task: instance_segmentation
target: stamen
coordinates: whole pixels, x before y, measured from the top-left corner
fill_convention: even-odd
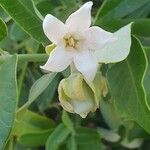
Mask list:
[[[76,49],[77,45],[77,44],[79,40],[75,39],[73,36],[69,36],[69,37],[66,36],[64,37],[65,47],[72,47]]]

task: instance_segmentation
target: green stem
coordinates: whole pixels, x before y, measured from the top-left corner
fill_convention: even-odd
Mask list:
[[[23,62],[44,62],[48,59],[48,55],[46,54],[22,54],[18,55],[18,61]]]
[[[48,59],[48,55],[44,53],[45,54],[42,53],[40,54],[17,54],[18,58],[18,61],[21,62],[44,62]],[[0,63],[1,63],[8,57],[10,57],[10,55],[6,56],[0,56]]]
[[[13,135],[10,139],[9,144],[9,150],[14,150],[14,139]]]

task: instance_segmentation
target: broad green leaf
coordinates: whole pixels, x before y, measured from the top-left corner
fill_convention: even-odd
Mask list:
[[[117,111],[113,100],[107,100],[109,101],[103,100],[101,100],[100,105],[100,109],[103,117],[105,121],[111,130],[112,129],[118,129],[121,124],[121,119],[119,113]]]
[[[98,130],[92,129],[81,127],[79,128],[78,128],[76,132],[77,132],[75,136],[75,140],[78,148],[78,150],[92,150],[90,149],[97,150],[101,150],[100,137],[100,136],[97,131]]]
[[[0,48],[6,51],[11,53],[12,51],[12,46],[14,43],[8,36],[1,41],[0,42]]]
[[[0,41],[6,37],[8,33],[6,24],[4,22],[0,17]]]
[[[11,56],[4,61],[3,64],[0,64],[0,149],[2,149],[5,145],[12,129],[13,124],[15,115],[16,108],[17,102],[17,91],[16,76],[17,58],[16,54],[15,56]]]
[[[51,103],[53,106],[52,101],[54,101],[55,97],[59,96],[57,94],[57,92],[58,86],[61,79],[61,75],[62,74],[58,73],[57,74],[53,79],[52,81],[44,91],[38,98],[37,102],[38,104],[39,110],[43,112],[45,110],[49,107],[50,107]]]
[[[22,144],[28,146],[39,146],[44,145],[47,139],[51,133],[54,129],[55,128],[55,124],[54,121],[44,116],[42,116],[38,114],[27,110],[22,116],[22,117],[18,119],[16,118],[12,134],[16,137],[17,137],[17,140]]]
[[[134,120],[142,127],[148,132],[150,133],[150,110],[149,110],[147,105],[146,104],[146,97],[145,92],[143,86],[143,78],[145,74],[145,71],[147,67],[147,62],[145,56],[145,54],[141,45],[137,39],[133,37],[132,42],[131,50],[129,55],[126,60],[123,61],[115,65],[109,70],[107,75],[110,88],[110,91],[112,95],[112,97],[115,101],[117,107],[120,112],[123,113],[127,114],[130,118]]]
[[[28,133],[21,136],[18,140],[18,142],[22,144],[23,145],[33,147],[44,146],[50,134],[52,134],[53,130],[54,131],[53,127],[52,129],[46,130],[41,131],[33,133]]]
[[[39,11],[36,6],[33,0],[31,0],[34,10],[37,16],[38,16],[43,22],[44,18]]]
[[[29,96],[28,103],[31,103],[44,91],[52,81],[56,75],[58,73],[52,73],[44,75],[34,83],[30,90]]]
[[[66,139],[69,135],[70,134],[70,130],[67,129],[63,124],[59,124],[52,134],[50,135],[46,143],[46,150],[58,150],[60,146]]]
[[[126,16],[126,18],[132,19],[145,18],[147,17],[150,12],[150,3],[147,3],[141,7],[138,9],[137,9],[133,12]]]
[[[43,1],[39,0],[34,0],[34,2],[37,8],[40,12],[42,15],[43,16],[45,16],[50,13],[51,14],[57,14],[58,13],[58,9],[60,9],[61,2],[59,2],[63,0],[56,0],[58,1],[54,0],[56,1],[52,0],[41,0]]]
[[[67,145],[67,149],[70,150],[79,150],[77,148],[77,144],[75,138],[76,137],[72,134],[70,138],[68,140]]]
[[[138,124],[134,123],[133,127],[129,130],[128,135],[128,137],[129,141],[130,141],[136,138],[142,138],[140,139],[148,138],[149,137],[149,133],[145,132],[146,131],[142,129],[144,128],[141,128]]]
[[[14,25],[13,23],[10,29],[10,37],[11,39],[16,41],[20,41],[24,40],[28,38],[28,35],[18,26],[14,23]]]
[[[110,20],[119,18],[125,17],[136,10],[140,8],[144,5],[148,4],[150,1],[148,0],[141,0],[143,1],[139,0],[105,0],[101,8],[100,9],[98,18]]]
[[[45,44],[46,42],[47,44],[47,39],[43,32],[42,27],[42,22],[34,12],[29,7],[29,5],[27,5],[21,0],[4,0],[0,0],[0,4],[3,9],[7,12],[18,25],[31,36],[41,43]],[[33,7],[32,5],[31,7]]]
[[[35,113],[28,110],[22,115],[22,117],[18,119],[19,118],[16,118],[14,126],[13,133],[15,136],[19,137],[25,134],[40,132],[46,130],[48,130],[50,128],[54,128],[55,126],[55,124],[53,120],[48,118]]]
[[[19,109],[17,114],[19,118],[20,116],[21,118],[22,113],[24,113],[24,112],[30,104],[34,102],[37,98],[48,86],[52,81],[53,80],[57,73],[48,73],[50,74],[46,74],[44,75],[34,83],[30,90],[29,95],[28,101]]]
[[[148,61],[148,67],[144,80],[144,85],[146,92],[147,96],[147,100],[149,107],[150,105],[150,50],[146,50],[146,54]]]
[[[5,12],[3,10],[1,6],[0,8],[0,17],[5,21],[9,20],[9,18]]]
[[[146,37],[150,37],[150,29],[149,31],[150,23],[150,19],[140,19],[133,21],[136,23],[133,24],[132,33],[136,35]]]

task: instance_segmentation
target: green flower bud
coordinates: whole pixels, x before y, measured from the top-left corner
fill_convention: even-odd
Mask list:
[[[79,114],[82,118],[85,118],[90,111],[94,112],[99,106],[100,96],[101,98],[100,89],[100,77],[102,76],[96,76],[94,81],[93,83],[91,82],[86,81],[80,73],[72,73],[68,78],[64,79],[60,82],[58,90],[59,94],[59,99],[62,106],[65,110],[71,113],[75,113]],[[95,89],[99,86],[99,90]],[[96,86],[93,84],[96,83]]]
[[[45,50],[48,55],[51,53],[56,46],[55,44],[51,44],[51,45],[46,46]]]

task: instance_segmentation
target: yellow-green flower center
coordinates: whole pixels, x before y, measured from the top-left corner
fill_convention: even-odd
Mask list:
[[[76,49],[77,48],[77,44],[79,40],[76,39],[72,36],[66,36],[63,38],[65,43],[65,47],[71,47]]]

